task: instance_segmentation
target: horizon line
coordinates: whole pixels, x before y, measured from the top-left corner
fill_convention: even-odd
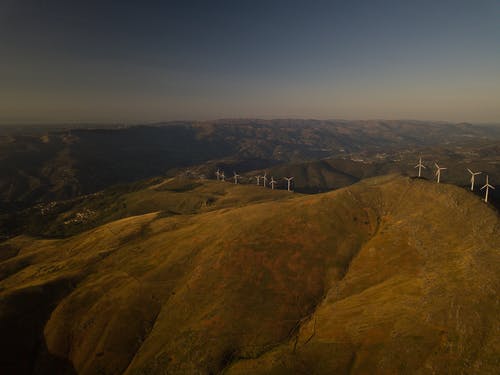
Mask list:
[[[183,122],[186,123],[203,123],[227,121],[288,121],[292,120],[299,121],[328,121],[351,122],[361,122],[380,121],[399,122],[406,121],[426,123],[459,124],[482,125],[500,125],[500,121],[469,121],[465,120],[461,121],[439,120],[433,119],[397,118],[358,118],[354,119],[340,118],[295,117],[277,116],[278,117],[259,116],[257,117],[225,117],[201,119],[185,119],[130,121],[101,121],[97,120],[87,121],[83,120],[67,121],[48,121],[32,122],[28,121],[18,122],[7,122],[0,121],[0,127],[8,126],[142,126],[168,124]]]

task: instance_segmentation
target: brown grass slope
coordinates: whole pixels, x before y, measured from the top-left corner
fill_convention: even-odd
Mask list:
[[[500,306],[498,302],[500,254],[498,213],[464,190],[457,187],[394,176],[365,180],[355,185],[329,193],[224,208],[196,214],[166,217],[153,213],[122,219],[64,240],[38,240],[20,235],[4,244],[18,253],[0,263],[0,368],[14,373],[144,374],[237,374],[344,373],[367,374],[497,373],[500,369]],[[245,187],[247,197],[252,188],[261,195],[263,189]]]
[[[271,195],[266,189],[259,189],[241,184],[233,186],[231,179],[224,183],[217,183],[193,179],[185,176],[178,176],[171,178],[158,177],[130,184],[118,185],[91,195],[82,196],[72,200],[53,202],[46,204],[41,204],[11,215],[0,216],[0,241],[3,233],[7,233],[9,238],[21,234],[28,234],[35,237],[54,238],[62,238],[81,233],[110,222],[127,217],[160,211],[162,216],[192,214],[230,207],[242,206],[253,203],[293,197],[288,192],[276,189]]]

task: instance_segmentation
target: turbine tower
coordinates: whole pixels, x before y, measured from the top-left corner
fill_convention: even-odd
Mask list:
[[[257,186],[260,186],[260,178],[261,180],[262,176],[258,175],[255,177],[257,182]]]
[[[441,170],[445,170],[448,168],[441,167],[436,163],[435,162],[436,169],[437,167],[435,175],[437,176],[437,183],[440,183],[440,180]]]
[[[220,175],[221,181],[225,182],[225,175],[223,171],[219,173],[221,174]]]
[[[220,169],[216,169],[218,170],[215,172],[217,180],[218,181],[219,181],[221,176]]]
[[[419,161],[419,163],[413,168],[418,168],[418,176],[420,179],[421,175],[422,168],[425,169],[427,168],[422,164],[422,159],[420,156]]]
[[[288,177],[283,178],[287,181],[287,189],[290,193],[291,191],[291,181],[295,178],[293,177]]]
[[[495,187],[489,184],[488,177],[488,175],[486,175],[486,183],[481,189],[481,190],[486,189],[485,193],[485,197],[484,201],[487,203],[488,202],[489,188],[494,189],[495,189]]]
[[[278,182],[272,177],[271,176],[270,184],[273,191],[275,187],[275,184]]]
[[[478,175],[482,173],[483,172],[474,172],[468,168],[467,169],[468,171],[471,175],[471,191],[475,190],[474,189],[475,177],[475,175]]]
[[[262,177],[263,179],[263,186],[266,187],[267,180],[268,180],[267,176],[267,172],[266,171]]]
[[[234,178],[233,176],[234,180],[234,184],[238,184],[238,178],[241,176],[235,172],[233,172]]]

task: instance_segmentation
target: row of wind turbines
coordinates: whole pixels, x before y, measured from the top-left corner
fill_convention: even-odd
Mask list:
[[[274,190],[278,181],[273,176],[269,179],[266,172],[263,173],[265,174],[252,177],[250,179],[255,178],[257,186],[261,186],[261,178],[263,182],[262,186],[266,187],[270,186],[272,190]],[[488,175],[486,175],[486,184],[479,189],[481,190],[485,190],[485,196],[484,200],[487,204],[489,195],[489,189],[495,189],[495,187],[490,184]],[[474,192],[475,180],[475,176],[482,174],[481,171],[475,172],[468,168],[467,170],[471,176],[470,180],[471,184],[470,190]],[[447,168],[439,166],[437,162],[434,162],[436,170],[435,169],[436,182],[440,184],[441,176],[441,172]],[[428,168],[422,163],[422,159],[420,156],[418,164],[413,168],[418,168],[418,177],[422,178],[422,170]],[[218,181],[226,181],[225,173],[218,168],[215,174]],[[295,177],[283,177],[287,182],[287,191],[292,192],[291,185]],[[234,184],[238,184],[242,176],[233,171],[233,177]]]
[[[484,186],[479,189],[481,190],[485,189],[485,196],[484,200],[487,204],[488,201],[489,191],[490,188],[494,190],[496,188],[489,183],[488,175],[486,175],[486,182]],[[440,183],[441,173],[442,170],[446,170],[448,168],[441,167],[436,163],[434,163],[436,169],[435,174],[437,183]],[[470,190],[473,191],[475,183],[475,176],[483,173],[479,171],[474,173],[471,169],[467,168],[467,170],[471,176],[471,186]],[[418,164],[413,168],[418,168],[418,177],[421,178],[422,174],[422,169],[426,169],[422,162],[422,158],[420,156]]]
[[[255,178],[257,186],[261,186],[260,182],[262,178],[263,183],[262,187],[266,187],[270,186],[272,190],[274,190],[279,180],[275,180],[273,176],[269,179],[266,172],[264,172],[264,175],[258,175],[250,178],[250,179]],[[215,174],[218,181],[226,181],[225,173],[218,168]],[[284,177],[283,179],[287,181],[287,191],[292,192],[291,185],[294,178],[293,176],[291,177]],[[240,180],[241,175],[240,175],[233,171],[233,177],[234,184],[238,184]],[[269,185],[268,183],[269,180]]]

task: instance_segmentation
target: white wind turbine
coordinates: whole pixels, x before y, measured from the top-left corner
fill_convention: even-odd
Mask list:
[[[293,177],[288,177],[283,178],[287,181],[287,189],[290,193],[291,191],[291,181],[295,178]]]
[[[217,180],[218,181],[219,181],[221,176],[220,169],[216,169],[218,170],[215,172]]]
[[[267,176],[267,172],[266,171],[262,177],[263,179],[263,186],[266,187],[267,180],[268,180]]]
[[[419,163],[413,168],[418,168],[418,176],[420,179],[421,175],[422,168],[425,169],[427,168],[422,164],[422,159],[420,156],[419,161]]]
[[[255,177],[257,182],[257,186],[260,186],[260,178],[261,180],[262,176],[258,175]]]
[[[225,175],[223,171],[219,173],[221,174],[220,175],[221,181],[225,182]]]
[[[486,175],[486,184],[480,189],[482,190],[486,188],[485,195],[485,199],[483,200],[487,203],[488,202],[489,188],[494,189],[495,189],[495,187],[489,184],[488,177],[488,175]]]
[[[471,191],[475,190],[474,189],[475,177],[475,175],[478,175],[482,173],[483,172],[474,172],[468,168],[467,169],[468,171],[471,175]]]
[[[435,162],[436,169],[437,167],[435,175],[437,176],[437,183],[440,183],[440,180],[441,170],[445,170],[448,168],[441,167],[436,163]]]
[[[234,180],[234,184],[238,184],[238,178],[241,176],[235,172],[233,172],[234,178],[233,176]]]
[[[275,187],[275,184],[278,182],[272,177],[271,176],[270,184],[273,191]]]

